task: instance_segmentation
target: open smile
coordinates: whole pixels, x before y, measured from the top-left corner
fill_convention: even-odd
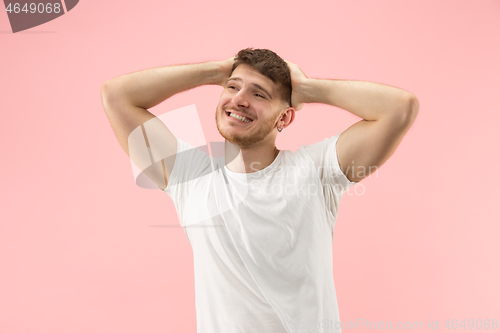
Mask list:
[[[254,120],[237,112],[229,111],[225,111],[225,114],[230,118],[236,122],[242,124],[248,124],[252,122]]]

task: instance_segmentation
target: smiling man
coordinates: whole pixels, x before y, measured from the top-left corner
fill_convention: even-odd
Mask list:
[[[216,159],[176,137],[161,122],[157,123],[155,135],[162,147],[150,147],[152,153],[170,157],[148,168],[147,175],[173,200],[181,223],[193,250],[195,278],[197,333],[243,333],[340,332],[340,321],[333,276],[332,240],[340,200],[345,191],[381,166],[394,152],[416,117],[419,108],[417,98],[406,90],[370,82],[307,78],[297,65],[286,61],[268,49],[245,49],[224,61],[162,67],[124,75],[107,81],[102,88],[102,101],[112,127],[123,149],[131,156],[129,136],[133,130],[156,118],[147,109],[182,91],[206,84],[223,86],[215,114],[218,131],[225,139],[225,156]],[[293,123],[296,113],[307,103],[323,103],[344,109],[364,119],[336,135],[325,133],[326,139],[311,145],[303,145],[295,151],[279,150],[275,145],[277,135]]]

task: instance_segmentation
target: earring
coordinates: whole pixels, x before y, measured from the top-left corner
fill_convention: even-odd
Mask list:
[[[277,128],[278,132],[281,132],[284,128],[282,123],[281,125],[281,129],[278,128],[278,130]]]

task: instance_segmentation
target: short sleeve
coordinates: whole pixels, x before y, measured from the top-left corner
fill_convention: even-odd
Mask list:
[[[331,187],[336,193],[341,194],[351,186],[357,184],[357,182],[351,182],[341,170],[338,160],[336,144],[339,137],[343,131],[341,131],[336,135],[311,145],[304,145],[299,148],[299,150],[305,153],[313,162],[316,168],[322,183],[325,186]]]
[[[183,197],[187,197],[196,180],[213,171],[213,161],[209,155],[207,146],[201,147],[194,147],[187,143],[177,138],[177,152],[174,164],[168,182],[167,186],[163,191],[159,186],[158,188],[169,195],[174,201],[176,204]]]

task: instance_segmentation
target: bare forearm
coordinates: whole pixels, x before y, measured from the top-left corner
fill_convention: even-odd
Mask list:
[[[306,103],[323,103],[342,108],[366,120],[377,120],[383,117],[404,114],[408,111],[414,109],[417,102],[415,96],[410,92],[394,87],[367,81],[333,80],[307,78],[301,85],[301,92]]]
[[[213,61],[203,63],[168,66],[144,70],[116,77],[110,80],[106,81],[104,85],[107,92],[117,98],[119,98],[135,106],[147,109],[152,107],[162,102],[175,94],[203,85],[212,84],[220,84],[222,79],[219,67],[219,62]]]

